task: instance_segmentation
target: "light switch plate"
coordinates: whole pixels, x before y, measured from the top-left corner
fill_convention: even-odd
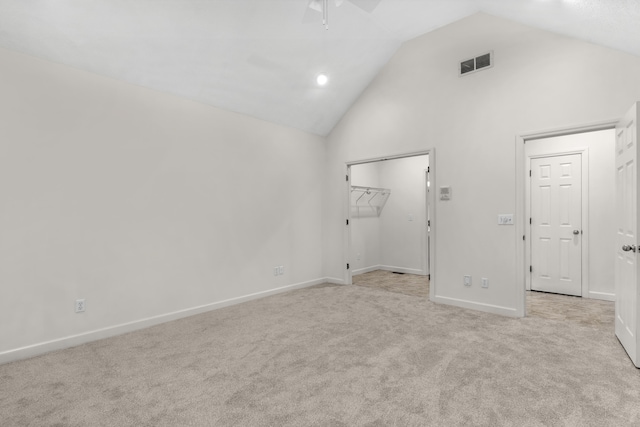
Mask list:
[[[498,217],[498,225],[513,225],[514,221],[513,214],[499,214]]]

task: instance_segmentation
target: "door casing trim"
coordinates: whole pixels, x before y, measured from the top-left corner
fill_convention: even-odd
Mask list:
[[[344,172],[347,178],[344,189],[343,204],[343,213],[349,224],[351,224],[350,193],[351,179],[351,167],[356,165],[375,162],[413,157],[427,155],[429,160],[430,181],[432,188],[436,188],[436,152],[435,147],[421,151],[395,154],[379,157],[348,161],[344,165]],[[434,301],[437,282],[435,245],[436,247],[436,217],[435,194],[434,190],[426,194],[428,214],[425,212],[431,219],[431,232],[429,235],[427,254],[429,262],[430,300]],[[351,234],[351,226],[345,222],[343,236],[343,265],[350,264]],[[347,285],[352,285],[352,269],[344,269],[343,283]],[[426,234],[423,238],[427,238]]]
[[[515,253],[516,261],[516,289],[517,301],[515,315],[523,318],[526,314],[526,294],[525,290],[526,276],[528,272],[525,255],[525,247],[527,243],[525,233],[525,194],[527,182],[525,178],[527,167],[525,152],[525,143],[532,140],[600,130],[615,129],[619,119],[611,119],[598,122],[532,132],[524,132],[515,136],[515,186],[516,192],[515,229],[516,249]]]

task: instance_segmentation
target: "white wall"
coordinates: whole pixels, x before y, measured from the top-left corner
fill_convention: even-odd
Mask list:
[[[384,187],[392,190],[391,195],[380,218],[381,264],[387,269],[406,273],[428,275],[426,259],[426,197],[425,172],[428,167],[428,156],[423,156],[411,157],[380,162],[380,180]]]
[[[615,130],[603,130],[595,132],[590,132],[528,141],[525,146],[525,157],[566,152],[585,149],[588,156],[588,192],[589,202],[588,217],[589,221],[586,228],[588,234],[588,294],[582,296],[601,299],[614,300],[615,293],[614,284],[614,269],[615,233]]]
[[[323,138],[203,105],[0,49],[0,204],[0,362],[96,338],[223,305],[235,299],[290,286],[322,282],[322,177]],[[86,297],[86,313],[74,314],[74,300]],[[286,274],[274,278],[273,266],[284,265]]]
[[[344,238],[342,193],[345,162],[435,148],[435,186],[451,185],[453,200],[435,204],[435,263],[432,267],[431,276],[436,301],[482,310],[517,316],[523,286],[516,268],[517,245],[523,245],[513,226],[497,226],[497,214],[516,212],[516,135],[597,122],[621,117],[640,96],[640,58],[631,55],[482,14],[477,14],[405,43],[328,137],[326,164],[326,185],[324,242],[325,272],[332,277],[344,277]],[[462,77],[457,72],[459,60],[494,50],[495,64],[493,68]],[[473,275],[474,285],[469,288],[463,287],[462,276]],[[490,286],[486,290],[479,286],[481,276],[489,278]]]

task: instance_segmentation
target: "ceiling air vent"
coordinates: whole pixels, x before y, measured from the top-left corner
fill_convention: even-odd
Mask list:
[[[460,75],[464,75],[470,73],[483,69],[492,67],[493,63],[493,53],[492,51],[485,54],[467,60],[461,61],[459,71]]]

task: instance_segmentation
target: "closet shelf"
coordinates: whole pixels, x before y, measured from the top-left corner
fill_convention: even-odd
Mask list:
[[[381,188],[358,186],[351,186],[351,205],[352,213],[358,216],[380,216],[381,212],[387,201],[391,193],[391,190],[386,188]]]

